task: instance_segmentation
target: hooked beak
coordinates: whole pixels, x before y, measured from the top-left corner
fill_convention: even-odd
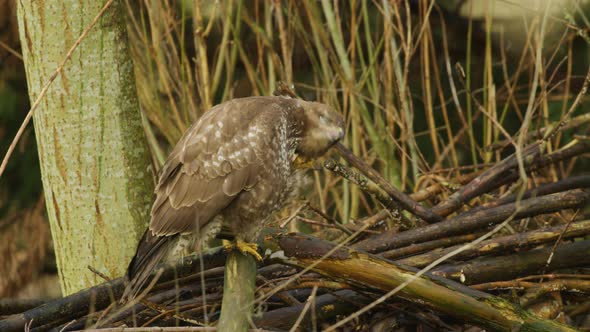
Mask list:
[[[344,138],[344,130],[343,128],[339,128],[338,133],[339,133],[338,140],[340,140]]]
[[[337,127],[330,136],[333,143],[335,143],[341,140],[344,136],[344,129],[340,127]]]

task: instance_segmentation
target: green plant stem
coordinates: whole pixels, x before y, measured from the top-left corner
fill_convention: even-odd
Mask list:
[[[469,15],[469,19],[467,35],[466,60],[466,64],[465,73],[466,74],[465,81],[466,88],[470,90],[471,88],[471,59],[473,23],[470,11]],[[477,164],[478,162],[477,154],[476,149],[476,144],[474,136],[473,128],[473,119],[471,99],[466,97],[467,124],[472,124],[468,129],[468,130],[472,160],[473,164]]]
[[[224,288],[221,313],[218,325],[217,330],[221,332],[230,332],[247,331],[250,325],[250,321],[255,295],[255,281],[257,268],[255,259],[252,255],[243,254],[235,249],[228,256],[225,267]]]
[[[395,37],[390,37],[390,52],[394,59],[393,66],[394,72],[397,82],[398,92],[401,106],[405,119],[406,130],[405,135],[410,156],[409,160],[412,167],[412,181],[417,181],[419,172],[418,163],[419,158],[415,138],[413,122],[414,116],[411,106],[410,92],[407,86],[407,74],[409,65],[409,61],[407,58],[403,60],[401,55],[404,48],[403,41],[401,46],[399,48]],[[391,18],[391,12],[394,8],[390,7],[390,5],[383,1],[385,12],[385,16],[389,21]],[[404,63],[404,69],[402,72],[402,60]],[[405,48],[409,48],[409,45],[405,45]],[[409,56],[407,53],[405,57]]]

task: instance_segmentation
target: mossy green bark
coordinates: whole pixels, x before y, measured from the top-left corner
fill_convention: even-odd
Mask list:
[[[234,249],[228,256],[225,267],[224,284],[224,288],[220,319],[217,326],[218,332],[234,332],[249,331],[253,307],[255,301],[256,277],[257,270],[256,261],[254,257],[248,254],[244,254]]]
[[[47,92],[34,116],[34,122],[48,213],[55,249],[62,292],[66,295],[103,281],[88,269],[89,265],[114,278],[122,275],[148,220],[153,185],[149,169],[149,156],[142,128],[133,72],[125,28],[123,2],[115,1],[81,43]],[[83,0],[42,1],[23,0],[17,2],[20,36],[27,77],[30,99],[35,100],[57,66],[64,58],[67,52],[104,5],[103,1]]]

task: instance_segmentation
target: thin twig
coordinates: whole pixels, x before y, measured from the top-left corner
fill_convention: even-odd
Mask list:
[[[397,189],[383,178],[382,176],[363,160],[355,155],[347,148],[338,142],[335,147],[341,156],[349,163],[360,171],[372,181],[374,182],[404,209],[429,222],[436,222],[442,220],[442,218],[431,210],[424,207],[404,193]]]
[[[311,295],[308,298],[304,307],[296,321],[292,327],[289,331],[289,332],[293,332],[297,331],[298,328],[314,300],[315,300],[316,295],[318,287],[317,285],[313,287]]]
[[[20,60],[23,61],[23,59],[22,55],[1,40],[0,41],[0,47],[4,48],[7,51]]]
[[[90,265],[88,265],[87,268],[92,272],[101,278],[106,282],[111,281],[111,278],[110,278],[103,273],[99,271],[95,268]]]
[[[553,128],[548,131],[543,137],[544,140],[547,140],[554,136],[562,127],[564,127],[572,113],[575,111],[581,102],[584,96],[587,92],[590,82],[590,66],[584,80],[583,85],[579,92],[574,101],[567,112],[562,117],[559,123]]]
[[[281,228],[281,229],[288,225],[290,222],[294,220],[302,209],[307,206],[307,203],[303,203],[305,204],[300,204],[291,214],[291,215],[284,219],[286,220],[279,224],[279,228]]]
[[[560,243],[564,235],[564,233],[566,233],[569,228],[571,224],[575,219],[580,211],[580,209],[578,209],[574,214],[568,221],[564,228],[560,233],[557,239],[552,247],[550,254],[547,260],[547,262],[545,268],[548,268],[551,263],[555,250]]]

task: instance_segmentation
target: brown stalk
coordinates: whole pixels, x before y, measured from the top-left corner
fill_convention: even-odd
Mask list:
[[[465,260],[478,257],[513,251],[514,249],[532,247],[532,246],[551,242],[559,238],[562,233],[564,238],[581,237],[590,234],[590,221],[582,221],[580,222],[572,223],[564,233],[563,231],[568,225],[563,225],[522,233],[500,237],[484,241],[461,252],[453,256],[453,260]],[[462,246],[463,245],[459,245],[446,248],[439,248],[429,252],[397,261],[400,263],[416,267],[422,267],[427,265],[450,252]],[[384,252],[383,256],[389,258]]]
[[[382,176],[363,160],[356,156],[342,144],[338,143],[334,146],[341,156],[349,163],[360,171],[389,195],[393,200],[399,204],[401,208],[410,212],[430,223],[442,220],[440,216],[436,214],[432,211],[422,206],[407,195],[397,189],[383,178]]]
[[[476,260],[465,263],[437,267],[432,273],[441,277],[456,280],[461,280],[467,284],[477,284],[487,282],[502,280],[508,280],[534,273],[544,268],[552,249],[551,247],[546,247],[525,252],[502,256]],[[590,263],[590,240],[581,241],[563,244],[556,249],[554,253],[554,258],[548,268],[552,270],[585,265]]]
[[[427,255],[433,252],[437,252],[442,249],[458,243],[464,243],[472,241],[478,238],[483,233],[473,233],[464,235],[452,236],[430,241],[413,244],[400,248],[387,251],[380,254],[383,257],[389,259],[396,259],[407,256],[415,255],[424,252],[428,252],[423,255]],[[413,258],[419,256],[414,256],[409,259]]]
[[[568,191],[525,200],[515,203],[511,203],[488,209],[472,212],[468,211],[446,221],[418,228],[395,234],[388,231],[355,244],[355,248],[373,253],[398,248],[412,244],[465,233],[497,224],[505,220],[515,213],[515,218],[517,219],[559,211],[564,209],[582,207],[590,201],[590,192],[578,189]]]
[[[454,212],[475,197],[490,191],[493,187],[493,183],[506,176],[506,172],[510,170],[518,167],[518,161],[515,153],[509,157],[499,162],[484,172],[452,195],[445,201],[434,207],[432,211],[442,216],[446,216]],[[533,160],[541,154],[544,149],[544,144],[540,141],[523,148],[522,157],[525,165],[530,165]]]

